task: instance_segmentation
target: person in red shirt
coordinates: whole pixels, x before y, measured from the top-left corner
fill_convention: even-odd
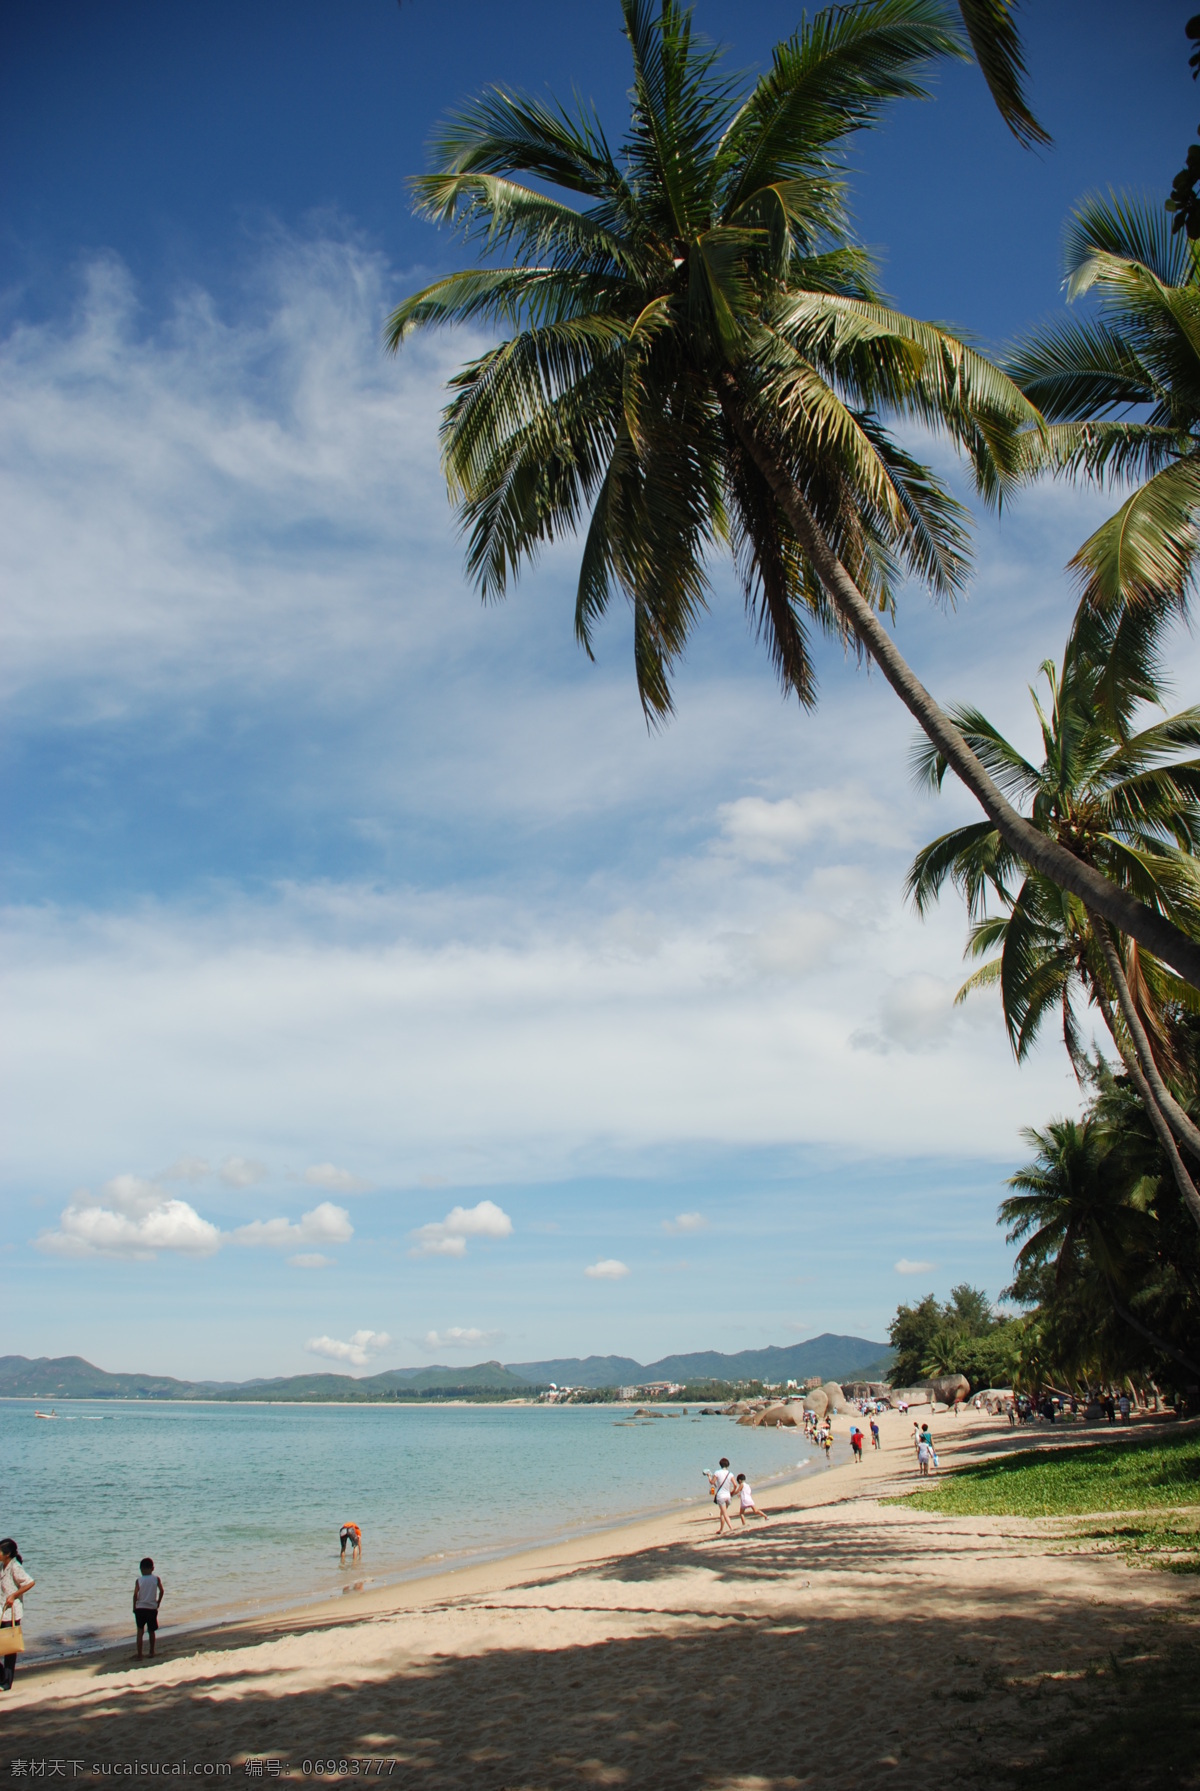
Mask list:
[[[862,1432],[856,1424],[852,1429],[850,1435],[850,1440],[854,1461],[857,1466],[862,1460],[864,1436]]]

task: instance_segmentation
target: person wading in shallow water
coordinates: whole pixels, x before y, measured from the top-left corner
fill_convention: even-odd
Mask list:
[[[23,1652],[23,1596],[33,1588],[35,1581],[24,1570],[16,1542],[11,1538],[0,1539],[0,1648],[8,1644],[12,1651],[0,1653],[0,1690],[12,1689],[18,1652]]]
[[[347,1522],[341,1526],[340,1535],[340,1563],[344,1563],[346,1548],[349,1543],[351,1547],[351,1559],[352,1563],[361,1559],[362,1547],[362,1536],[360,1527],[357,1523]]]

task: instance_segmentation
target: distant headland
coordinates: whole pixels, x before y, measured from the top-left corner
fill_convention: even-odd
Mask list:
[[[146,1373],[110,1373],[77,1356],[28,1358],[20,1355],[0,1356],[0,1398],[73,1399],[130,1399],[280,1402],[366,1402],[453,1399],[503,1400],[536,1397],[551,1387],[577,1389],[582,1396],[615,1398],[622,1389],[640,1390],[655,1384],[706,1394],[712,1387],[785,1384],[813,1378],[870,1380],[886,1377],[892,1352],[886,1343],[826,1333],[793,1345],[727,1353],[708,1351],[671,1355],[645,1365],[628,1356],[595,1356],[506,1364],[493,1360],[469,1366],[399,1367],[361,1378],[325,1372],[238,1382],[188,1381]]]

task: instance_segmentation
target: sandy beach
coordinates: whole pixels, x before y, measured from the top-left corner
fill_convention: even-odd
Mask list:
[[[1091,1711],[1090,1666],[1113,1655],[1133,1656],[1168,1622],[1196,1619],[1195,1581],[1131,1568],[1118,1557],[1064,1552],[1054,1524],[995,1518],[950,1519],[879,1502],[916,1484],[907,1417],[887,1415],[880,1453],[767,1490],[762,1501],[771,1518],[718,1542],[709,1506],[574,1542],[271,1619],[175,1637],[165,1624],[156,1662],[132,1661],[132,1642],[83,1659],[22,1669],[0,1709],[5,1763],[62,1760],[79,1783],[130,1775],[130,1766],[230,1767],[229,1779],[329,1777],[330,1769],[452,1791],[553,1791],[578,1785],[780,1791],[787,1787],[998,1785]],[[943,1467],[1021,1445],[1096,1440],[1096,1430],[1013,1435],[1007,1425],[973,1414],[936,1421]],[[738,1432],[731,1425],[726,1449],[736,1459]]]

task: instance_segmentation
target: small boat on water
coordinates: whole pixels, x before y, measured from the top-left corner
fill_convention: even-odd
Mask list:
[[[54,1408],[48,1413],[35,1409],[34,1417],[37,1419],[48,1420],[57,1420],[59,1416]]]

